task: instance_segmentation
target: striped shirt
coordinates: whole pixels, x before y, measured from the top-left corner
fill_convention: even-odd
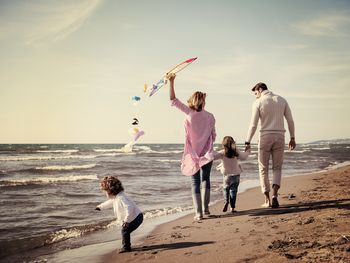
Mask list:
[[[280,134],[284,135],[285,131],[284,126],[284,117],[286,118],[290,135],[290,137],[295,137],[295,132],[294,123],[291,111],[289,106],[286,100],[282,97],[278,95],[274,94],[270,90],[265,90],[261,93],[261,97],[256,100],[253,105],[252,110],[252,116],[251,121],[246,140],[248,142],[250,142],[255,133],[258,125],[259,119],[261,123],[260,136],[267,134]]]

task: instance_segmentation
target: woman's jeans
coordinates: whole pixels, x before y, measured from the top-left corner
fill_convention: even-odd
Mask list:
[[[122,238],[122,242],[123,248],[128,249],[128,250],[131,249],[130,234],[135,230],[142,224],[143,220],[143,215],[141,212],[135,219],[128,224],[128,226],[124,227],[123,226],[121,230]]]
[[[240,181],[240,175],[231,175],[229,176],[224,176],[223,179],[223,192],[226,203],[230,203],[231,208],[234,209],[235,207],[237,195],[238,188]]]
[[[193,175],[191,176],[192,190],[192,194],[193,202],[196,214],[196,216],[202,217],[203,216],[203,212],[202,207],[203,205],[204,210],[205,213],[209,213],[210,191],[210,173],[212,165],[212,160],[211,162],[201,167],[199,171]],[[201,185],[203,190],[201,196]],[[203,204],[202,203],[203,200]]]

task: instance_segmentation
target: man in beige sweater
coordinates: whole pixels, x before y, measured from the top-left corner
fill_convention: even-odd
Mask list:
[[[252,91],[254,92],[257,99],[254,103],[252,109],[252,117],[245,144],[246,144],[246,149],[250,148],[250,143],[254,135],[260,119],[260,138],[258,144],[258,155],[260,180],[262,192],[265,196],[265,202],[262,206],[267,207],[278,208],[279,206],[278,199],[278,193],[281,183],[282,168],[285,143],[284,135],[285,131],[284,126],[284,117],[287,121],[290,136],[289,149],[293,150],[296,147],[294,129],[294,123],[290,108],[286,100],[282,97],[275,94],[268,90],[266,84],[260,82],[253,87]],[[272,183],[273,195],[271,204],[270,195],[270,185],[268,173],[270,155],[272,158],[272,166],[273,174]]]

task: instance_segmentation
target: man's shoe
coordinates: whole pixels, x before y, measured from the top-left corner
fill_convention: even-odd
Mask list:
[[[226,212],[229,204],[228,202],[225,202],[224,206],[222,211],[225,212]]]
[[[271,207],[274,208],[278,208],[279,207],[279,203],[277,199],[277,197],[273,197],[272,199],[272,203]]]

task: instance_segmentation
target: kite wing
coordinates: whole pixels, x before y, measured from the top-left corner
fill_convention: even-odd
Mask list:
[[[167,84],[167,77],[166,79],[167,74],[171,73],[175,74],[179,72],[185,68],[198,58],[196,57],[188,59],[187,60],[182,62],[174,67],[168,71],[162,79],[158,81],[158,83],[153,85],[150,91],[149,97],[150,96],[151,96],[157,92],[160,88]],[[145,90],[147,89],[146,87]]]
[[[191,58],[177,65],[173,68],[167,72],[167,74],[172,73],[176,74],[177,73],[184,69],[185,68],[197,59],[197,57],[193,57],[195,58]]]

